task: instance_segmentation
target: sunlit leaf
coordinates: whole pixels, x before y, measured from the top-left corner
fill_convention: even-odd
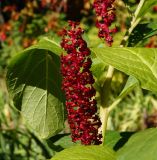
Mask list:
[[[92,48],[92,50],[97,56],[99,58],[106,64],[106,63],[113,66],[117,69],[121,71],[127,73],[125,74],[131,75],[134,77],[139,81],[142,88],[157,92],[157,49],[153,48],[150,49],[146,48]]]
[[[51,160],[64,160],[62,159],[67,160],[116,160],[115,152],[109,148],[104,146],[77,146],[67,149],[64,150],[54,156]]]
[[[148,129],[144,131],[139,132],[133,135],[123,147],[117,152],[118,160],[156,160],[157,158],[157,154],[156,150],[157,146],[157,129],[155,128],[153,129]]]

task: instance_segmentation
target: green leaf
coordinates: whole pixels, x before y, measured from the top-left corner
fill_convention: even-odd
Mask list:
[[[157,5],[157,1],[155,0],[145,0],[143,5],[137,17],[139,17],[139,18],[144,16],[154,5]]]
[[[129,77],[122,91],[118,97],[119,99],[119,97],[123,97],[127,95],[133,88],[134,90],[134,86],[135,88],[138,84],[138,80],[132,76],[129,76]]]
[[[76,143],[72,142],[72,140],[71,135],[67,134],[64,134],[64,137],[62,134],[62,137],[53,144],[58,145],[59,145],[63,148],[65,149],[73,146],[81,144],[78,142],[74,142]]]
[[[133,31],[130,37],[129,38],[128,42],[128,46],[131,47],[136,45],[140,42],[155,35],[157,35],[157,23],[155,22],[151,22],[153,23],[145,23],[137,25]]]
[[[91,70],[94,76],[98,79],[100,79],[100,78],[104,72],[106,66],[103,62],[102,64],[102,60],[101,62],[99,58],[93,58],[92,61],[92,65]]]
[[[64,160],[62,159],[67,160],[116,160],[115,152],[109,148],[104,146],[77,146],[70,148],[66,149],[61,152],[57,154],[51,159],[54,160]]]
[[[97,56],[99,58],[106,64],[106,63],[113,66],[117,69],[121,71],[126,73],[126,74],[134,76],[139,81],[142,88],[157,92],[157,49],[153,48],[152,49],[144,48],[93,48],[92,50]]]
[[[71,135],[69,134],[59,134],[55,136],[54,136],[51,138],[47,140],[47,143],[51,149],[57,152],[62,151],[64,149],[69,148],[73,146],[79,145],[81,143],[79,142],[72,142]]]
[[[37,48],[48,50],[51,51],[51,52],[56,54],[56,55],[60,56],[62,52],[64,52],[60,47],[60,45],[56,42],[52,40],[47,38],[48,37],[45,37],[41,39],[38,44],[31,47],[28,49],[32,48],[30,49]]]
[[[134,133],[135,132],[123,132],[111,131],[107,131],[106,134],[105,141],[105,145],[116,151],[120,149],[128,140]]]
[[[36,132],[41,138],[48,138],[57,134],[63,129],[64,125],[64,97],[61,90],[60,60],[58,55],[63,51],[54,43],[47,39],[43,39],[39,44],[29,48],[25,50],[13,58],[10,63],[8,67],[7,78],[7,84],[9,92],[13,99],[15,106],[20,110],[26,121]]]
[[[113,149],[114,149],[114,148],[118,141],[122,138],[119,132],[115,131],[107,131],[105,137],[105,145]]]
[[[157,145],[157,129],[155,128],[151,128],[153,129],[148,129],[144,131],[139,132],[133,135],[125,145],[117,152],[118,160],[156,160],[157,158],[157,151],[156,153]]]

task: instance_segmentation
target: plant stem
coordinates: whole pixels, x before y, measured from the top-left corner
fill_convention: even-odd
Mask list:
[[[106,78],[103,85],[101,95],[101,99],[100,116],[102,124],[101,129],[103,138],[102,140],[102,144],[105,144],[105,135],[107,128],[107,123],[109,115],[109,114],[122,99],[122,98],[117,99],[117,100],[110,105],[110,108],[108,108],[108,102],[110,91],[112,78],[114,74],[114,68],[113,66],[109,66],[107,73]],[[134,17],[132,19],[130,28],[129,28],[124,37],[120,45],[120,47],[125,47],[128,40],[132,32],[137,25],[140,21],[141,19],[138,15],[141,9],[144,4],[145,0],[141,0],[134,14]]]
[[[101,103],[100,112],[100,116],[102,124],[101,128],[103,137],[103,145],[105,142],[105,135],[107,128],[108,114],[109,116],[108,107],[107,108],[108,104],[107,104],[110,93],[109,93],[110,91],[112,78],[114,73],[114,67],[110,66],[109,65],[108,71],[106,77],[106,79],[103,85],[101,95]]]
[[[108,118],[109,114],[107,106],[106,108],[100,107],[100,115],[102,124],[101,128],[102,132],[102,140],[103,144],[102,142],[103,146],[105,143],[105,136],[107,128],[107,126]]]
[[[132,24],[130,28],[129,28],[122,41],[120,45],[120,47],[122,47],[126,46],[126,42],[127,42],[132,32],[137,25],[140,21],[141,19],[140,18],[138,19],[133,23]]]
[[[137,8],[132,19],[130,28],[129,28],[124,37],[120,45],[120,47],[122,47],[126,46],[126,43],[130,36],[132,32],[139,22],[140,22],[141,18],[139,17],[138,19],[138,15],[140,11],[144,4],[145,0],[141,0],[138,6],[137,7]]]
[[[144,4],[145,0],[140,0],[140,2],[136,10],[134,16],[135,14],[134,19],[137,19],[137,17],[140,11]]]
[[[107,104],[109,95],[110,93],[109,94],[110,91],[112,78],[114,73],[114,67],[113,66],[109,66],[108,69],[105,81],[104,82],[101,93],[101,106],[102,104],[103,108],[107,108],[105,107],[109,104]]]

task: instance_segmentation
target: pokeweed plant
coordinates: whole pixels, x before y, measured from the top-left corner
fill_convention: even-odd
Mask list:
[[[52,139],[51,145],[59,145],[63,150],[51,158],[54,160],[70,160],[74,159],[105,160],[155,160],[157,156],[156,150],[157,144],[157,129],[147,129],[131,136],[123,147],[125,137],[121,134],[117,132],[107,132],[107,121],[110,113],[124,97],[128,93],[136,86],[152,91],[157,92],[157,49],[153,48],[139,48],[135,45],[143,39],[148,38],[156,34],[156,25],[150,27],[151,32],[143,33],[145,30],[138,30],[143,17],[153,6],[157,4],[157,0],[140,0],[136,10],[132,12],[132,19],[129,27],[121,42],[119,47],[112,47],[113,39],[112,35],[117,32],[117,28],[111,25],[115,18],[115,11],[114,0],[94,0],[93,7],[97,16],[96,26],[98,29],[98,36],[106,41],[108,47],[92,47],[88,48],[87,44],[81,36],[84,32],[77,22],[69,21],[69,29],[65,28],[62,32],[62,40],[60,45],[53,41],[47,38],[41,39],[38,44],[26,49],[12,59],[8,67],[6,79],[9,93],[12,97],[15,106],[22,114],[26,122],[40,138],[48,139]],[[97,103],[95,99],[96,90],[93,86],[94,82],[94,78],[91,71],[92,62],[95,58],[104,66],[108,65],[108,69],[103,84],[99,86],[100,90],[100,108],[97,110]],[[115,69],[123,72],[128,75],[128,79],[122,91],[115,101],[109,103],[111,84]],[[71,132],[71,136],[73,143],[69,143],[69,139],[66,134],[62,134],[64,127],[64,123],[67,118]],[[140,38],[135,35],[136,32],[141,32],[143,36]],[[96,71],[99,72],[99,65],[95,65]],[[100,74],[96,74],[96,79],[99,79]],[[82,143],[74,143],[79,140]]]

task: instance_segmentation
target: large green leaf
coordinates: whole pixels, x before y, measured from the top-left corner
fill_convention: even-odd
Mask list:
[[[36,132],[41,138],[47,138],[55,135],[63,129],[64,119],[64,107],[63,105],[64,101],[64,97],[61,90],[60,60],[58,55],[63,51],[54,43],[47,39],[43,39],[39,44],[29,48],[25,50],[13,58],[10,63],[8,67],[7,78],[7,84],[9,92],[13,99],[15,106],[20,110],[26,121]]]
[[[143,40],[144,40],[151,37],[155,35],[157,35],[157,23],[155,22],[151,22],[153,23],[145,23],[137,25],[133,31],[130,37],[129,38],[128,42],[128,46],[131,47],[136,45]]]
[[[118,160],[157,160],[157,151],[156,153],[157,145],[157,129],[155,128],[153,129],[148,129],[144,131],[142,131],[133,135],[125,145],[117,152],[118,158]]]
[[[119,70],[126,73],[126,74],[134,76],[135,78],[139,80],[140,83],[142,88],[157,92],[157,49],[139,48],[92,48],[92,50],[106,65],[106,63],[113,66]]]
[[[70,148],[66,149],[61,152],[57,154],[51,159],[54,160],[116,160],[115,152],[109,148],[104,146],[77,146]]]

